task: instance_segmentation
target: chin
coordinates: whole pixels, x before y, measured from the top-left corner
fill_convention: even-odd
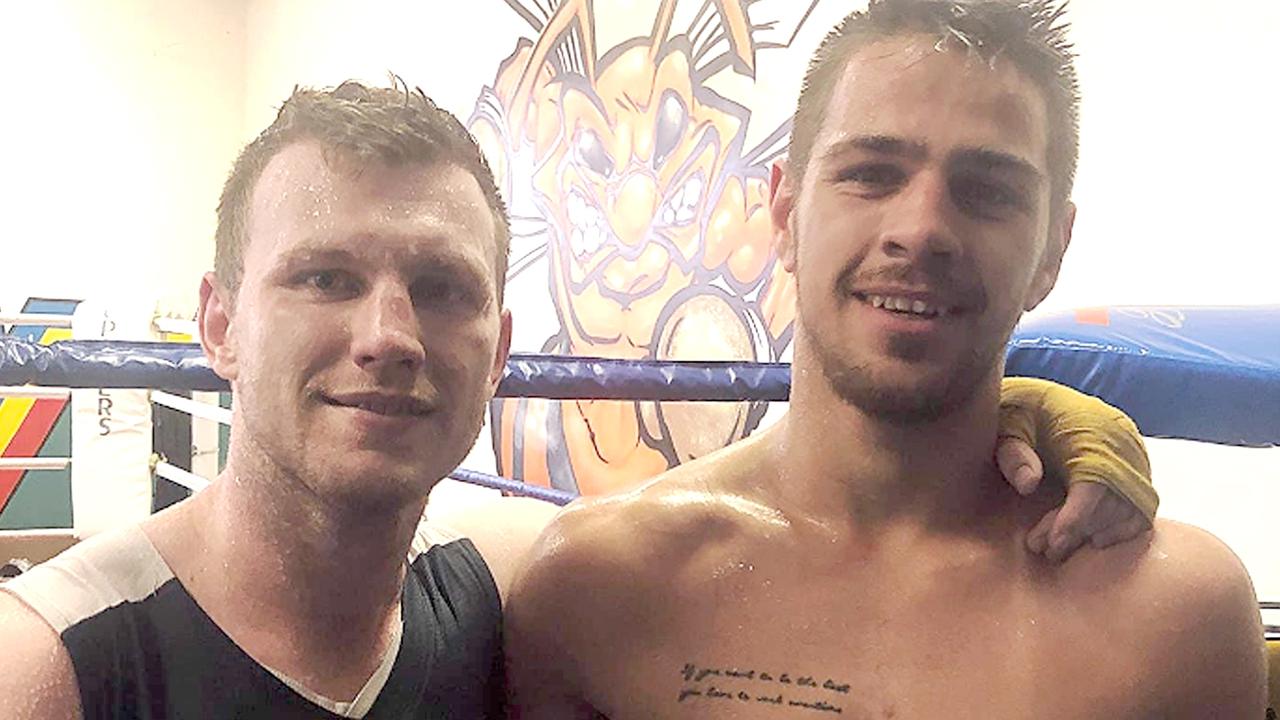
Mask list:
[[[362,462],[360,457],[364,453],[356,453],[324,469],[318,469],[322,486],[317,489],[343,504],[367,508],[382,507],[393,509],[424,500],[438,478],[417,465],[393,461],[386,458],[369,458]]]
[[[983,374],[972,369],[949,364],[939,367],[917,362],[881,362],[849,363],[823,362],[823,372],[834,394],[847,404],[873,417],[897,424],[912,424],[932,422],[948,415],[969,402],[980,385]]]
[[[954,389],[924,384],[907,386],[888,384],[879,384],[862,379],[852,382],[843,381],[833,385],[838,395],[848,404],[858,408],[868,415],[896,424],[914,424],[932,422],[948,415],[965,402],[972,393],[965,393],[961,397]]]

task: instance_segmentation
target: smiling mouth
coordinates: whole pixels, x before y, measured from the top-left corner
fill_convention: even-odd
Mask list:
[[[961,310],[958,306],[942,304],[932,301],[900,296],[856,292],[851,295],[862,303],[875,309],[909,317],[928,319],[952,317],[959,314]]]
[[[431,413],[431,407],[427,402],[412,396],[398,396],[375,394],[355,394],[338,396],[320,395],[321,400],[331,406],[360,410],[374,414],[391,417],[422,417]]]

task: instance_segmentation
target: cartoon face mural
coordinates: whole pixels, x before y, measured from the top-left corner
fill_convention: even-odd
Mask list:
[[[650,33],[596,53],[596,18],[605,14],[603,0],[564,0],[540,21],[534,9],[507,0],[538,32],[536,39],[521,39],[481,96],[469,124],[493,166],[512,211],[516,232],[532,223],[544,225],[549,286],[559,326],[541,348],[542,352],[627,359],[776,360],[789,342],[794,312],[793,288],[770,247],[767,170],[790,126],[780,127],[755,149],[744,149],[751,112],[708,87],[708,78],[725,71],[754,79],[757,50],[746,0],[703,1],[688,31],[672,34],[678,0],[660,0]],[[491,410],[499,472],[529,482],[592,494],[625,489],[675,464],[710,452],[747,435],[765,413],[762,403],[662,403],[602,401],[555,402],[523,399],[495,401]],[[512,275],[528,267],[515,257]]]

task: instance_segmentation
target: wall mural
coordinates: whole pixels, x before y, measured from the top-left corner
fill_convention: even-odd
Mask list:
[[[483,89],[468,123],[491,162],[513,216],[513,252],[508,284],[526,273],[545,273],[556,320],[541,347],[517,348],[567,355],[633,359],[776,361],[789,344],[794,313],[794,287],[771,250],[768,214],[769,164],[784,152],[791,124],[776,120],[761,142],[746,146],[751,110],[711,87],[711,80],[728,72],[751,83],[770,51],[786,51],[791,41],[760,41],[765,30],[778,37],[776,22],[752,22],[753,0],[660,0],[647,33],[601,48],[603,22],[635,24],[634,12],[607,0],[562,0],[558,3],[505,1],[533,30],[500,65],[492,84]],[[763,403],[673,403],[496,399],[491,408],[492,437],[499,473],[534,483],[593,495],[628,488],[680,462],[705,454],[746,436],[767,410]],[[820,0],[814,0],[800,10],[788,37],[793,40]],[[693,20],[677,27],[678,9]]]

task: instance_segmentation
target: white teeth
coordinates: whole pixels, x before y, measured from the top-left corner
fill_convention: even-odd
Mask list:
[[[607,222],[601,212],[594,206],[589,204],[577,191],[569,193],[566,205],[566,212],[570,227],[569,240],[570,251],[580,259],[585,259],[598,251],[609,236]]]
[[[866,295],[865,300],[874,308],[930,317],[946,315],[952,310],[949,306],[934,306],[922,300],[913,300],[908,298],[876,295]]]

